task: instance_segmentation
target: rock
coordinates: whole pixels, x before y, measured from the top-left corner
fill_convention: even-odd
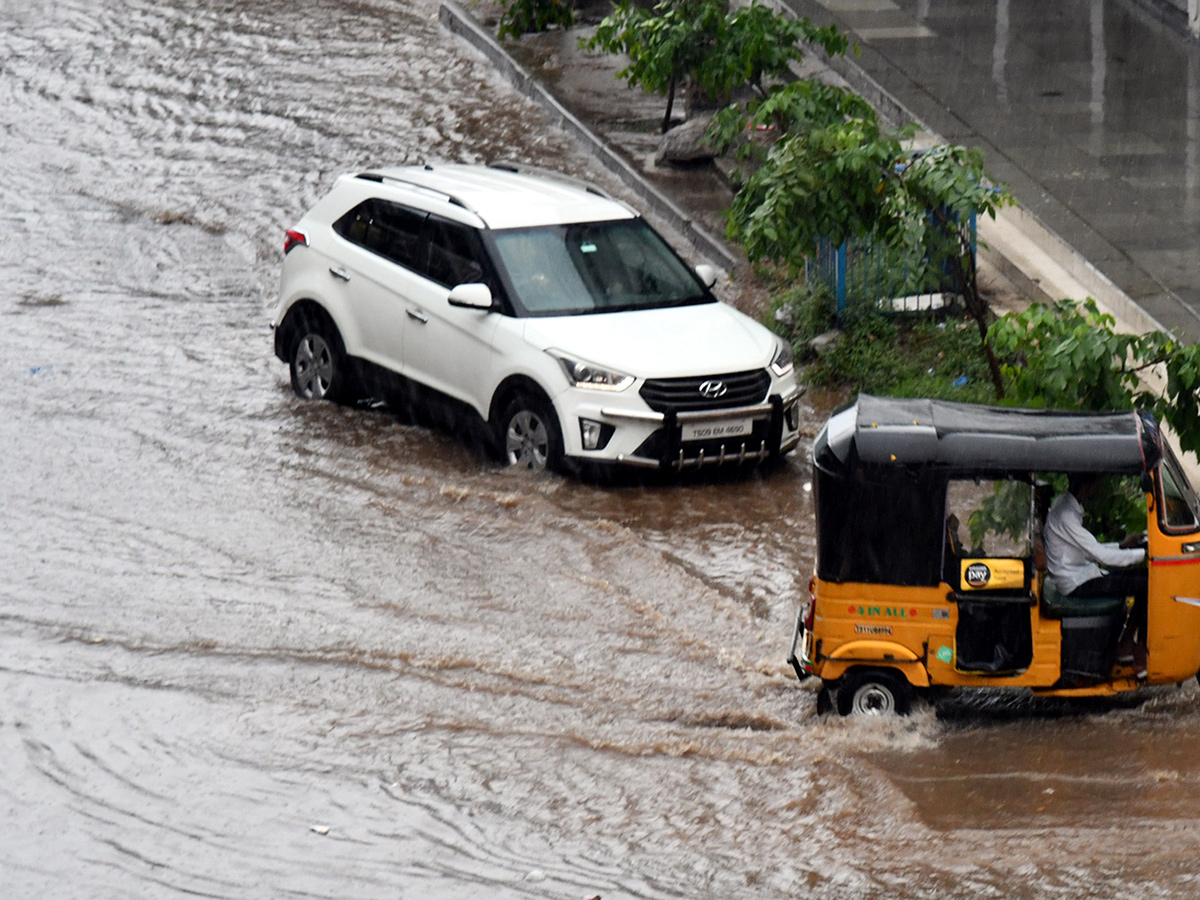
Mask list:
[[[690,120],[670,130],[664,135],[654,158],[655,165],[667,163],[693,163],[711,160],[715,155],[705,139],[705,133],[712,116],[705,116]]]
[[[808,346],[810,352],[819,357],[825,353],[836,344],[841,335],[841,331],[835,329],[818,336],[809,341]]]

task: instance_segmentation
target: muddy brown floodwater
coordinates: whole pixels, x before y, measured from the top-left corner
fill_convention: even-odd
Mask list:
[[[266,308],[274,292],[282,232],[342,171],[369,164],[513,157],[604,180],[588,160],[437,23],[432,2],[166,0],[35,0],[0,3],[0,360],[7,388],[0,399],[0,698],[0,896],[7,898],[510,898],[1193,897],[1200,889],[1200,699],[1194,686],[1152,692],[1143,704],[1077,714],[999,694],[881,723],[816,719],[813,686],[797,684],[783,663],[792,620],[812,563],[811,512],[803,454],[767,477],[711,484],[612,486],[513,475],[449,436],[376,412],[297,403],[271,350]]]

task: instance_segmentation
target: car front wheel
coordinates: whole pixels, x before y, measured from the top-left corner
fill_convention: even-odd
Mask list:
[[[502,455],[508,465],[537,472],[559,468],[562,454],[562,443],[556,416],[551,408],[544,401],[525,394],[518,394],[507,406],[501,419],[498,437]]]

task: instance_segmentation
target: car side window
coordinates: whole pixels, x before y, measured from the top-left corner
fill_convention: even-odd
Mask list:
[[[425,274],[431,279],[451,288],[460,284],[485,282],[489,284],[495,294],[496,290],[490,279],[485,278],[485,271],[481,261],[483,257],[483,248],[474,230],[468,226],[433,216],[429,216],[429,255]]]
[[[428,214],[373,197],[356,206],[334,223],[333,230],[346,239],[405,267],[419,271],[423,269],[421,257],[422,238],[421,229]]]

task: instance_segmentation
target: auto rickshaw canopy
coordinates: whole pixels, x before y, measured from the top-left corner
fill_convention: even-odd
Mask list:
[[[833,416],[814,442],[814,464],[833,473],[846,467],[852,460],[878,466],[920,466],[983,475],[1029,472],[1102,472],[1118,474],[1137,474],[1152,471],[1163,455],[1159,426],[1151,414],[1137,409],[1123,412],[1091,413],[977,405],[936,400],[884,398],[862,394],[855,404]]]
[[[1100,472],[1134,476],[1152,471],[1163,457],[1162,438],[1156,419],[1145,411],[1082,413],[975,405],[934,400],[881,398],[863,394],[851,406],[833,415],[814,441],[813,454],[817,539],[817,574],[834,582],[859,582],[913,586],[938,584],[941,578],[945,534],[947,486],[952,478],[1031,479],[1037,473]]]

